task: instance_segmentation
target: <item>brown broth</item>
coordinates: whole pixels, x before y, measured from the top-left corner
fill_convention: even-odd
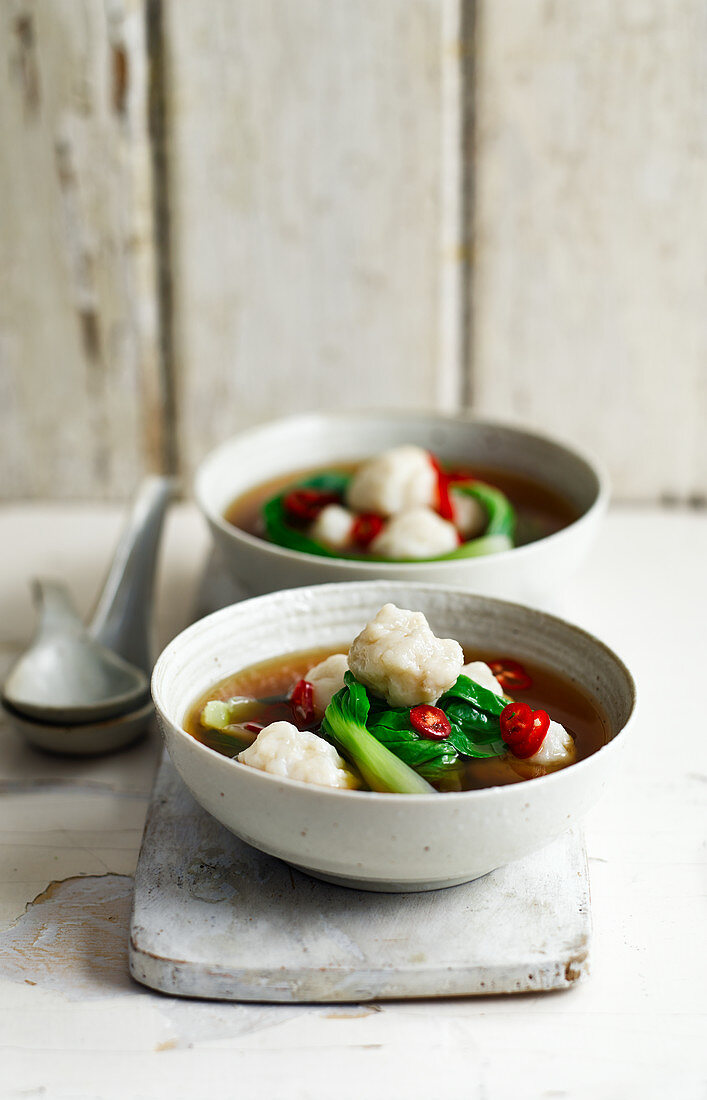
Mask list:
[[[229,757],[234,757],[255,739],[256,734],[243,730],[242,738],[204,728],[199,718],[207,700],[244,696],[266,697],[276,695],[287,697],[296,683],[317,663],[333,653],[345,651],[345,647],[296,652],[250,666],[221,681],[197,700],[189,712],[185,724],[186,731],[202,743]],[[542,707],[574,736],[577,761],[584,759],[606,744],[609,738],[609,725],[598,705],[575,684],[542,666],[524,661],[524,666],[534,681],[531,688],[517,694],[518,700],[526,702],[535,709]],[[509,755],[485,760],[465,760],[446,783],[432,784],[441,790],[468,790],[513,783],[538,777],[552,770],[530,764]],[[244,716],[244,721],[252,721],[264,725],[279,720],[294,721],[288,702],[254,705]],[[485,653],[465,649],[465,661],[498,659],[509,654]]]
[[[478,466],[472,469],[462,464],[448,463],[447,468],[467,472],[469,476],[495,486],[507,496],[515,508],[517,516],[516,545],[521,546],[552,534],[578,519],[578,512],[563,497],[544,485],[521,474],[500,469]],[[225,511],[224,518],[234,526],[250,534],[268,541],[260,511],[267,500],[307,478],[324,471],[319,467],[288,473],[269,480],[249,490],[235,499]],[[332,463],[326,469],[351,474],[357,467],[356,463]],[[349,556],[343,551],[340,556]]]

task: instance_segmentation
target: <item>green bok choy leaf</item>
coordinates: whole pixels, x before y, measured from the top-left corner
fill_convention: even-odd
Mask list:
[[[311,477],[288,487],[285,491],[270,499],[264,504],[261,510],[267,536],[274,543],[288,549],[325,557],[341,557],[337,553],[316,540],[309,537],[305,532],[290,524],[282,502],[292,489],[315,489],[339,494],[343,497],[351,476],[331,470]]]
[[[500,490],[483,482],[472,480],[468,482],[461,482],[453,484],[453,492],[458,492],[473,497],[482,505],[488,517],[488,522],[483,535],[463,543],[456,549],[438,560],[455,560],[501,552],[512,548],[514,544],[516,521],[516,512],[508,499]]]
[[[384,700],[372,695],[347,671],[344,689],[335,695],[325,713],[322,730],[356,765],[371,788],[402,793],[416,793],[431,789],[423,780],[441,781],[456,770],[465,758],[490,758],[504,755],[508,749],[501,737],[499,715],[508,702],[462,675],[437,704],[446,714],[452,728],[449,736],[442,741],[425,737],[410,722],[410,708],[388,706]],[[396,769],[393,760],[403,767]]]

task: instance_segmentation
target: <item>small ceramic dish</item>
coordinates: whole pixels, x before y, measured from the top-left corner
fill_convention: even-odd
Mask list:
[[[341,414],[315,414],[277,421],[248,431],[218,447],[201,465],[195,481],[195,497],[207,520],[228,570],[249,595],[302,585],[339,581],[380,579],[453,584],[479,593],[538,602],[559,590],[580,565],[593,544],[608,498],[608,481],[596,462],[549,438],[513,427],[456,416],[385,412]],[[238,529],[224,518],[224,512],[239,495],[280,475],[343,462],[359,461],[402,443],[415,443],[436,453],[442,460],[469,466],[486,466],[523,475],[556,492],[570,504],[579,518],[558,532],[524,546],[487,556],[451,561],[381,562],[317,556],[286,549]]]
[[[113,752],[129,745],[144,734],[154,714],[153,702],[149,700],[134,711],[98,722],[78,724],[69,724],[42,722],[19,712],[6,703],[2,703],[2,710],[17,732],[34,746],[45,751],[61,755],[80,756],[94,756]]]
[[[169,755],[199,804],[248,844],[328,881],[371,890],[394,892],[427,890],[469,881],[545,845],[580,819],[601,794],[619,759],[636,698],[632,675],[618,657],[595,637],[557,618],[520,605],[474,595],[444,586],[370,582],[301,588],[244,601],[203,618],[174,639],[158,659],[152,679],[153,696]],[[437,636],[452,637],[477,650],[502,652],[549,667],[599,701],[608,721],[612,740],[593,755],[551,775],[515,784],[456,793],[403,795],[332,789],[278,777],[233,761],[200,743],[182,728],[190,707],[219,680],[245,666],[290,652],[317,647],[346,648],[369,619],[389,600],[404,608],[423,610]]]

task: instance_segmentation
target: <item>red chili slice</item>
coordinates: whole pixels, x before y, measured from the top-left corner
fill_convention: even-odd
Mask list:
[[[410,709],[410,721],[413,727],[424,737],[435,740],[444,740],[451,734],[451,725],[446,715],[441,709],[431,705],[422,704]]]
[[[532,711],[528,704],[521,702],[514,702],[507,705],[500,714],[500,727],[503,740],[511,747],[523,740],[532,729]]]
[[[534,711],[525,703],[514,702],[505,707],[500,716],[501,737],[509,747],[514,755],[522,759],[531,757],[540,749],[548,730],[550,721],[548,713],[541,709]]]
[[[262,731],[265,727],[261,723],[253,722],[244,723],[243,728],[248,731],[257,734]]]
[[[443,469],[438,459],[434,455],[430,454],[430,460],[434,468],[437,475],[437,511],[442,518],[452,522],[454,518],[454,510],[449,491],[449,478],[447,474]]]
[[[326,506],[340,501],[340,497],[335,493],[312,489],[296,489],[287,494],[282,501],[283,507],[290,517],[300,521],[307,522],[313,521]]]
[[[446,472],[447,481],[451,484],[474,481],[473,475],[468,471],[458,470],[451,470]]]
[[[290,702],[295,719],[303,725],[309,725],[314,721],[315,715],[313,697],[313,685],[304,679],[301,679],[295,686],[290,696]]]
[[[363,513],[358,515],[353,524],[352,529],[352,538],[355,543],[363,549],[367,549],[373,541],[382,530],[385,522],[382,516],[375,513]]]
[[[512,694],[517,691],[528,690],[532,685],[532,679],[523,666],[518,662],[509,658],[504,658],[493,661],[489,661],[489,666],[493,674],[498,680],[505,692]]]

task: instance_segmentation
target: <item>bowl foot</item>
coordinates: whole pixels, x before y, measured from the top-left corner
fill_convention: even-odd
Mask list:
[[[448,880],[441,880],[414,882],[380,881],[371,879],[324,873],[287,861],[293,868],[315,879],[335,885],[357,890],[384,893],[414,893],[432,891],[449,888],[485,877],[485,875],[455,878]]]

